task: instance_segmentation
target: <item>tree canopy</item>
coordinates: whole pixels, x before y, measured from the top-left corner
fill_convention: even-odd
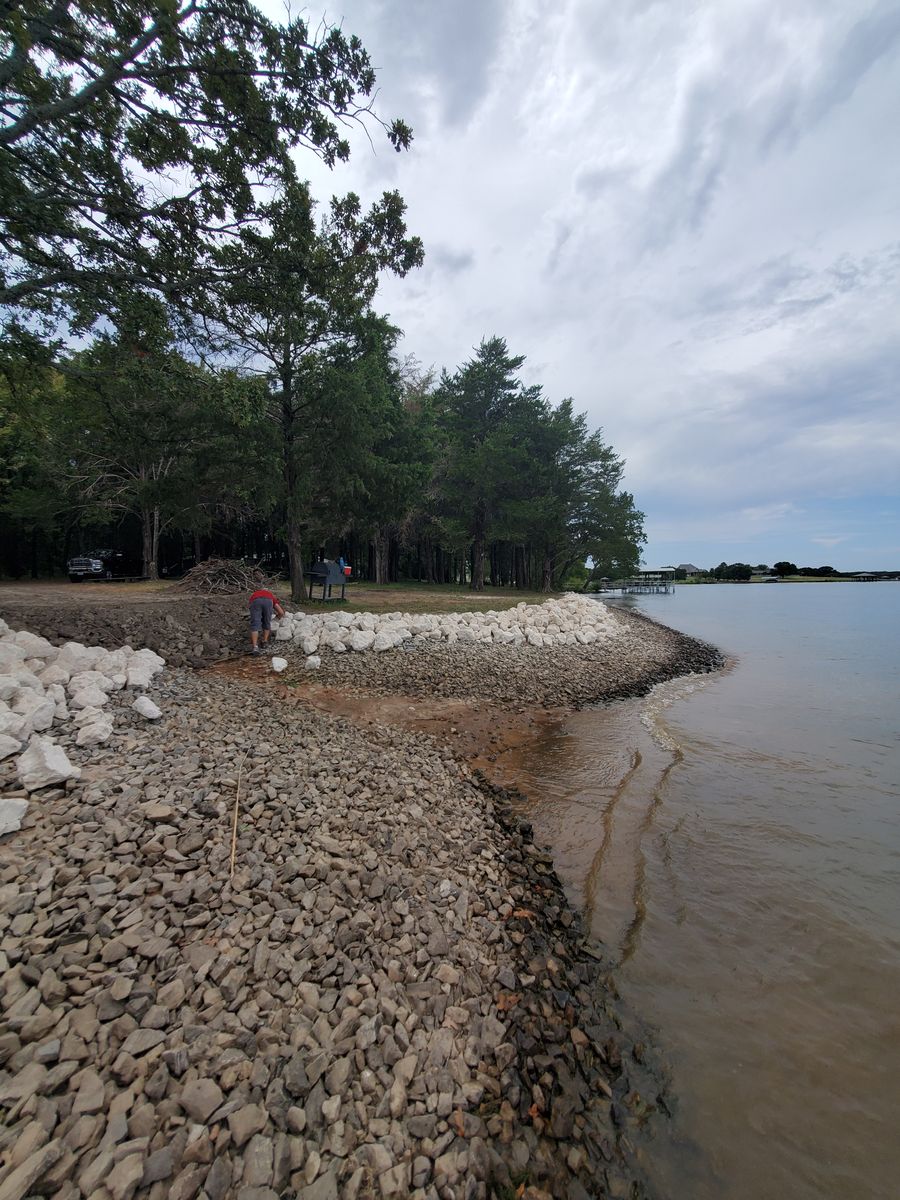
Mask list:
[[[375,73],[360,39],[324,25],[312,30],[301,16],[275,23],[247,0],[8,0],[0,26],[0,304],[19,317],[42,315],[51,326],[63,316],[86,328],[98,315],[115,315],[128,295],[148,292],[182,308],[196,287],[227,277],[229,263],[217,251],[258,217],[269,192],[296,180],[293,150],[305,146],[329,164],[348,157],[347,124],[371,118]],[[397,150],[409,146],[412,131],[399,119],[381,125]]]
[[[344,30],[290,16],[278,23],[245,0],[9,0],[0,10],[0,295],[5,334],[0,350],[0,570],[60,571],[69,552],[94,542],[139,546],[146,576],[210,551],[261,556],[289,570],[294,599],[304,597],[303,566],[324,547],[356,561],[357,572],[383,582],[410,573],[424,579],[550,590],[583,575],[587,558],[620,570],[637,564],[643,518],[621,486],[623,462],[568,398],[555,404],[519,374],[525,361],[496,336],[485,339],[468,362],[435,378],[396,356],[401,332],[374,308],[382,274],[404,276],[423,262],[422,242],[407,230],[405,202],[396,190],[365,200],[353,193],[317,203],[301,174],[302,150],[333,164],[349,155],[348,131],[356,122],[379,129],[398,151],[410,146],[410,128],[373,112],[375,73],[362,43]]]

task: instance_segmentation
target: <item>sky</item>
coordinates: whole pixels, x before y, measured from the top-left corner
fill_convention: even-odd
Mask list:
[[[329,172],[308,155],[301,162],[319,198],[355,189],[368,202],[396,187],[408,202],[408,228],[425,242],[426,266],[404,279],[385,278],[376,306],[404,330],[403,353],[451,371],[470,359],[481,340],[497,334],[526,359],[521,376],[555,403],[568,396],[626,461],[625,485],[646,517],[646,564],[793,561],[854,570],[900,567],[900,0],[556,0],[336,0],[310,13],[360,36],[378,72],[377,110],[385,117],[403,116],[415,130],[411,151],[397,155],[377,133],[354,137],[351,162]]]

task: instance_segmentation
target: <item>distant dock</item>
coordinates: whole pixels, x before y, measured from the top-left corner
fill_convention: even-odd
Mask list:
[[[664,567],[662,568],[648,568],[640,570],[637,576],[624,580],[613,581],[608,579],[601,580],[599,591],[604,592],[618,591],[622,594],[674,594],[675,567]]]

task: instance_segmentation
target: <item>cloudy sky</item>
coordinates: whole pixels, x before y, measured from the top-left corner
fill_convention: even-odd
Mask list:
[[[790,560],[851,570],[900,566],[900,0],[556,0],[331,0],[326,16],[362,38],[379,72],[379,111],[408,119],[416,138],[407,155],[358,139],[352,163],[329,174],[312,163],[308,170],[318,196],[353,188],[369,199],[396,186],[407,199],[409,226],[425,240],[427,265],[405,281],[385,280],[379,304],[405,331],[404,351],[451,371],[469,358],[482,337],[498,334],[527,359],[524,375],[555,401],[569,395],[627,461],[626,485],[646,515],[647,563]]]

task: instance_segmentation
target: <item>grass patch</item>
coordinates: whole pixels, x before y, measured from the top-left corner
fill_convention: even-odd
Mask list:
[[[367,583],[353,583],[347,587],[347,604],[309,603],[295,606],[306,612],[341,611],[382,613],[386,612],[433,613],[472,611],[500,611],[515,607],[519,603],[538,604],[550,599],[552,594],[502,589],[473,592],[459,585],[443,585],[411,583],[379,585]]]

